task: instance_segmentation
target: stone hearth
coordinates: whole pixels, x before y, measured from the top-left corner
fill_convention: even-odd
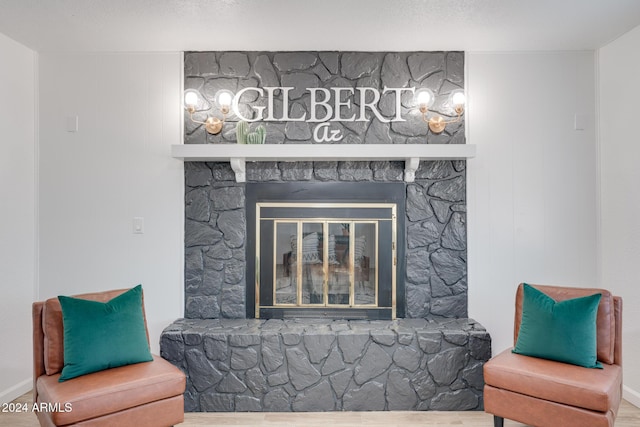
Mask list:
[[[213,319],[180,319],[164,330],[161,340],[161,355],[178,366],[187,374],[186,411],[272,411],[445,410],[467,410],[482,409],[483,365],[491,356],[490,337],[483,327],[471,319],[453,319],[434,321],[419,319],[401,319],[389,321]]]

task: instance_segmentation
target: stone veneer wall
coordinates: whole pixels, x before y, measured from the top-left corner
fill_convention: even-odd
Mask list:
[[[412,52],[390,53],[336,52],[194,52],[185,54],[185,88],[198,89],[211,103],[217,90],[228,89],[235,93],[241,88],[250,86],[337,87],[429,87],[439,96],[433,109],[446,111],[440,106],[450,91],[463,86],[464,57],[461,52]],[[415,182],[407,185],[406,220],[406,317],[431,319],[447,317],[462,318],[467,316],[466,179],[466,161],[421,162]],[[242,318],[246,316],[245,292],[246,280],[244,184],[237,183],[228,163],[186,162],[185,170],[185,317],[190,318]],[[253,182],[302,181],[359,181],[402,182],[404,162],[347,162],[272,162],[247,164],[247,181]],[[465,143],[464,121],[450,125],[439,135],[431,133],[416,110],[410,95],[402,100],[404,122],[383,123],[374,117],[370,122],[332,122],[331,126],[344,134],[343,144]],[[267,144],[312,143],[312,124],[301,122],[274,123],[266,121]],[[235,143],[235,117],[230,115],[220,135],[211,135],[185,118],[185,143]],[[309,110],[309,98],[301,91],[291,91],[291,115],[297,117]],[[378,106],[383,116],[392,117],[396,112],[391,96],[382,96]],[[249,115],[249,105],[266,105],[266,99],[243,98],[239,106]],[[276,99],[276,107],[282,103]]]
[[[491,355],[489,335],[482,326],[467,318],[466,161],[421,162],[415,182],[406,185],[405,318],[392,321],[268,320],[246,319],[246,233],[245,184],[237,183],[228,163],[185,162],[185,316],[166,328],[161,337],[161,355],[187,373],[186,411],[302,411],[410,409],[451,410],[482,409],[482,365]],[[341,87],[430,87],[438,96],[436,111],[450,91],[463,85],[464,55],[460,52],[414,52],[392,53],[323,52],[196,52],[185,54],[185,88],[196,88],[211,102],[218,89],[238,90],[248,86]],[[402,182],[404,162],[342,162],[247,163],[248,182],[322,182]],[[417,113],[409,95],[402,100],[404,122],[383,123],[375,118],[368,122],[331,122],[331,127],[345,135],[341,143],[356,144],[465,144],[464,121],[448,126],[443,134],[433,135]],[[312,125],[302,122],[265,123],[268,144],[312,143]],[[185,117],[185,143],[235,143],[236,118],[230,115],[220,135],[210,135]],[[292,91],[291,116],[297,117],[309,109],[309,98],[300,91]],[[392,98],[383,96],[377,106],[385,117],[395,115]],[[242,98],[240,107],[248,115],[250,105],[266,105],[266,99]],[[283,105],[276,99],[276,109]]]

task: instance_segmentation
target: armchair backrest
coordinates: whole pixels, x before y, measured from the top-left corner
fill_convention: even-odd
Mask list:
[[[598,308],[597,319],[597,359],[604,363],[621,365],[621,344],[622,302],[621,298],[613,296],[608,290],[592,288],[579,288],[555,286],[531,285],[552,298],[556,301],[561,301],[601,293],[602,295]],[[517,340],[522,317],[523,283],[518,286],[516,296],[514,330],[514,346]]]
[[[36,379],[43,375],[53,375],[60,372],[64,365],[64,332],[61,306],[57,297],[33,303],[32,308],[33,332],[33,360],[34,402],[36,402]],[[77,298],[103,302],[107,302],[129,289],[120,289],[101,292],[83,294],[73,296]],[[146,327],[146,317],[144,309],[144,295],[142,309]],[[147,331],[147,341],[149,336]]]

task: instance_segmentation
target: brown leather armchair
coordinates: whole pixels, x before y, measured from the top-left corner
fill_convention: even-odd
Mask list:
[[[60,383],[58,379],[64,362],[62,311],[57,297],[46,301],[33,303],[32,309],[33,321],[33,399],[38,408],[44,409],[36,412],[41,426],[155,426],[169,426],[183,422],[184,416],[183,394],[186,382],[184,374],[177,368],[158,356],[153,356],[153,361],[114,368],[88,374]],[[97,293],[78,295],[77,298],[106,302],[128,290],[123,289]]]
[[[485,411],[494,415],[494,426],[501,427],[505,418],[538,427],[613,427],[622,396],[621,336],[622,298],[612,296],[609,291],[601,289],[573,288],[553,286],[532,285],[555,300],[559,301],[602,293],[597,314],[597,357],[604,369],[592,369],[513,353],[508,349],[492,358],[484,367],[484,401]],[[514,346],[517,339],[522,315],[523,283],[517,289],[514,334]]]

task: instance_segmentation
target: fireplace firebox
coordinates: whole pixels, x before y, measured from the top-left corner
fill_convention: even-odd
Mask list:
[[[400,183],[324,183],[246,184],[247,239],[247,316],[258,318],[280,318],[393,319],[404,314],[404,274],[398,266],[404,255],[404,213],[405,185]]]

